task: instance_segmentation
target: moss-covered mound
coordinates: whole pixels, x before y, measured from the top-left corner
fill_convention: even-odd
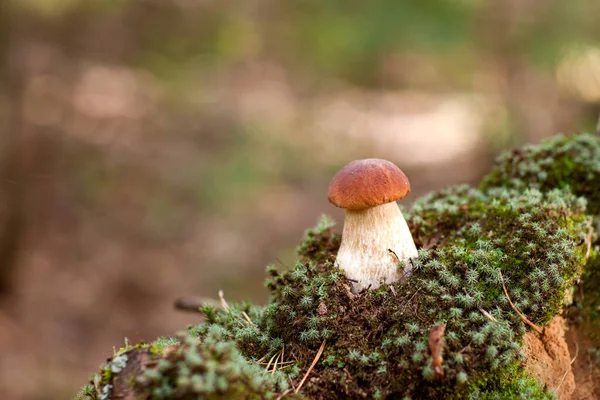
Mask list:
[[[586,214],[586,201],[597,201],[599,191],[592,193],[600,181],[583,180],[581,169],[590,168],[591,174],[599,175],[600,155],[600,139],[587,134],[567,139],[563,137],[504,157],[479,191],[462,185],[420,199],[406,217],[420,252],[410,277],[390,285],[352,295],[348,279],[333,265],[341,237],[332,232],[330,221],[324,218],[315,229],[309,230],[299,249],[299,261],[292,270],[281,272],[269,266],[267,285],[272,294],[268,306],[241,304],[202,307],[207,322],[189,328],[185,335],[165,346],[165,340],[115,355],[147,353],[148,360],[126,378],[131,392],[141,399],[252,398],[290,398],[303,381],[299,394],[310,398],[513,399],[552,398],[551,392],[529,376],[522,367],[521,337],[528,329],[509,303],[503,289],[503,281],[516,308],[535,324],[542,326],[561,311],[587,260],[598,257],[589,242],[593,216]],[[114,372],[114,357],[95,379],[95,385],[86,387],[80,397],[107,400],[116,394],[115,382],[124,382],[123,371]],[[443,374],[435,371],[428,342],[431,329],[444,323]],[[538,154],[561,155],[554,163],[543,162],[535,175],[530,167],[520,168],[514,157],[522,157],[520,162],[539,166]],[[555,171],[558,162],[572,166],[570,175]],[[307,379],[302,378],[318,358]]]
[[[227,332],[218,325],[212,325],[200,341],[197,335],[184,334],[180,335],[181,345],[171,347],[162,358],[156,362],[156,367],[146,369],[143,375],[137,378],[138,387],[153,395],[153,397],[166,399],[173,398],[195,400],[199,398],[216,399],[224,398],[241,399],[255,399],[272,398],[276,392],[284,392],[290,385],[285,375],[278,371],[273,374],[266,373],[264,368],[255,363],[251,364],[240,354],[235,342],[226,339]]]
[[[292,270],[274,278],[272,302],[265,310],[266,317],[257,329],[282,340],[304,368],[310,363],[319,344],[326,339],[325,351],[314,378],[305,388],[304,393],[319,398],[342,393],[346,398],[385,397],[392,394],[414,398],[453,398],[475,392],[505,392],[507,384],[518,384],[514,379],[519,357],[519,337],[525,330],[524,324],[511,308],[503,291],[500,276],[501,270],[515,305],[535,323],[544,324],[561,309],[566,292],[580,272],[583,250],[580,233],[590,221],[581,214],[585,202],[563,192],[554,192],[544,195],[536,191],[521,193],[501,189],[484,193],[461,186],[426,198],[417,204],[407,220],[420,245],[426,247],[414,263],[414,274],[405,281],[353,296],[342,273],[332,266],[332,258],[317,262],[306,258]],[[428,347],[428,335],[432,326],[446,323],[445,376],[435,382]],[[256,346],[234,334],[246,349]],[[523,390],[538,390],[521,383]]]
[[[585,197],[588,202],[588,209],[591,214],[600,214],[600,137],[595,134],[583,134],[569,136],[559,135],[539,145],[530,145],[505,153],[498,158],[496,166],[483,182],[482,187],[486,188],[503,186],[524,190],[528,188],[536,188],[543,191],[547,191],[557,188],[570,188],[576,195]]]

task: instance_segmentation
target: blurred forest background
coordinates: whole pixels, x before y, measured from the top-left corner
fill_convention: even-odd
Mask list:
[[[200,318],[173,310],[175,297],[193,295],[216,298],[220,288],[228,300],[266,301],[268,293],[262,286],[265,264],[291,265],[304,230],[326,212],[341,222],[342,212],[327,203],[326,189],[335,171],[353,158],[378,157],[395,161],[410,177],[414,191],[405,204],[425,193],[454,183],[477,182],[499,151],[514,145],[539,141],[558,132],[595,129],[600,95],[600,2],[589,0],[375,0],[371,1],[337,0],[6,0],[0,3],[0,166],[0,396],[5,400],[70,399],[125,336],[135,342],[173,333]]]

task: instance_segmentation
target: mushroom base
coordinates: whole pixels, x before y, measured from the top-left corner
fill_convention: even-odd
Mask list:
[[[345,219],[341,246],[337,255],[336,264],[346,272],[346,276],[354,281],[352,291],[358,292],[365,288],[378,288],[382,282],[391,283],[400,280],[403,275],[409,273],[412,267],[408,258],[418,257],[418,253],[408,226],[396,202],[392,202],[364,210],[345,210]],[[404,272],[399,266],[399,261],[404,261]]]

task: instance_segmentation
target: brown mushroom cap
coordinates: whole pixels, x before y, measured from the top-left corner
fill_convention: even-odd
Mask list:
[[[329,186],[328,199],[335,206],[346,209],[360,210],[395,201],[404,198],[410,191],[410,184],[408,179],[402,171],[393,163],[382,159],[364,159],[351,162],[342,168],[333,178]]]

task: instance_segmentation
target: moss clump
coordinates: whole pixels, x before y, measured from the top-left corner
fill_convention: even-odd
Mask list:
[[[328,215],[322,215],[316,227],[306,230],[303,240],[297,249],[297,253],[303,257],[303,259],[307,261],[320,262],[331,259],[339,247],[341,240],[341,235],[332,233],[331,228],[334,227],[335,223]]]
[[[593,328],[591,332],[595,333],[593,338],[600,344],[600,292],[598,288],[600,284],[600,246],[597,246],[595,250],[592,252],[592,256],[589,261],[585,273],[582,278],[583,291],[585,294],[584,298],[580,300],[589,322]]]
[[[588,208],[589,212],[596,215],[600,214],[600,136],[593,134],[584,133],[570,136],[559,135],[539,145],[531,145],[505,153],[498,158],[496,166],[483,182],[481,187],[486,188],[502,186],[515,188],[521,190],[528,188],[536,188],[542,191],[547,191],[557,188],[570,188],[576,195],[585,197],[588,201]]]
[[[304,393],[318,398],[337,393],[349,398],[388,396],[408,396],[412,398],[447,398],[468,397],[470,393],[500,393],[510,386],[513,391],[520,387],[538,387],[518,384],[522,376],[505,372],[517,368],[520,358],[520,337],[525,331],[524,325],[511,308],[502,290],[499,271],[504,275],[513,301],[534,323],[543,324],[560,311],[565,298],[565,289],[571,286],[580,272],[583,251],[580,245],[580,233],[589,220],[582,212],[586,202],[566,192],[554,191],[546,194],[533,190],[524,193],[503,189],[492,190],[486,193],[464,187],[458,187],[429,196],[417,203],[407,219],[421,249],[420,256],[414,263],[414,273],[408,280],[351,296],[345,276],[328,259],[319,263],[306,260],[290,271],[276,277],[271,303],[266,309],[262,329],[269,337],[282,339],[303,368],[311,362],[319,343],[328,341],[315,379],[305,386]],[[427,347],[428,331],[438,323],[446,323],[445,378],[433,383],[433,372]],[[481,310],[488,311],[497,321],[488,320]],[[547,396],[543,389],[538,389],[537,398]]]
[[[343,273],[332,265],[339,242],[329,228],[316,229],[321,233],[308,235],[301,246],[300,261],[291,271],[280,273],[269,267],[271,300],[268,306],[233,305],[226,310],[206,309],[207,323],[190,329],[193,335],[203,337],[214,326],[219,326],[225,339],[234,341],[249,360],[270,359],[284,348],[293,363],[282,370],[296,380],[313,360],[320,344],[325,341],[325,350],[314,372],[303,388],[303,393],[314,398],[329,398],[341,395],[347,398],[401,396],[416,398],[454,398],[507,392],[531,398],[544,398],[550,395],[525,376],[520,367],[520,339],[526,328],[510,307],[502,289],[499,272],[503,274],[514,302],[533,322],[543,324],[559,312],[565,299],[565,292],[580,273],[583,257],[580,233],[590,220],[583,214],[585,201],[566,192],[556,190],[545,194],[532,189],[524,193],[505,189],[490,190],[486,193],[459,186],[427,197],[417,203],[407,218],[421,251],[412,276],[405,281],[353,295]],[[435,382],[427,345],[429,329],[439,323],[447,323],[443,380]],[[330,246],[315,263],[313,257],[325,246]],[[493,316],[495,322],[486,317],[482,310]]]
[[[280,372],[268,373],[260,365],[248,363],[237,347],[236,343],[225,338],[223,328],[213,324],[202,338],[188,334],[182,334],[180,338],[181,345],[175,346],[152,367],[145,370],[142,376],[137,378],[136,385],[153,399],[180,399],[185,400],[230,398],[235,399],[271,399],[288,388],[287,376]]]
[[[92,376],[92,384],[84,386],[74,400],[111,400],[115,391],[120,397],[159,400],[177,399],[181,400],[212,399],[274,399],[289,388],[288,376],[279,371],[267,371],[260,363],[250,362],[239,351],[237,343],[226,338],[224,329],[218,325],[213,324],[204,328],[202,334],[192,328],[188,331],[181,332],[176,338],[161,338],[150,344],[141,344],[134,347],[126,347],[118,352],[101,368],[101,372]],[[291,399],[300,398],[291,394],[287,397]]]
[[[221,309],[203,306],[206,322],[192,327],[175,343],[166,340],[147,346],[157,363],[129,383],[142,399],[235,398],[275,398],[297,386],[322,345],[325,350],[300,392],[310,398],[513,399],[545,399],[553,396],[522,369],[521,339],[527,328],[509,304],[502,287],[502,276],[515,306],[533,322],[542,326],[561,311],[569,290],[579,278],[587,259],[592,216],[586,214],[586,203],[600,200],[589,185],[600,184],[582,172],[599,161],[598,140],[588,135],[560,137],[542,145],[504,156],[479,190],[463,186],[447,189],[418,200],[412,211],[405,214],[419,251],[411,276],[397,283],[353,294],[345,274],[333,265],[341,237],[332,232],[332,222],[324,217],[316,228],[308,230],[298,250],[300,259],[290,271],[280,272],[269,266],[267,285],[272,294],[268,305],[233,304]],[[444,376],[435,376],[427,338],[433,325],[446,324],[443,360]],[[98,399],[105,388],[116,380],[107,375],[87,398]],[[595,250],[589,259],[597,265]],[[592,176],[600,172],[590,168]]]

